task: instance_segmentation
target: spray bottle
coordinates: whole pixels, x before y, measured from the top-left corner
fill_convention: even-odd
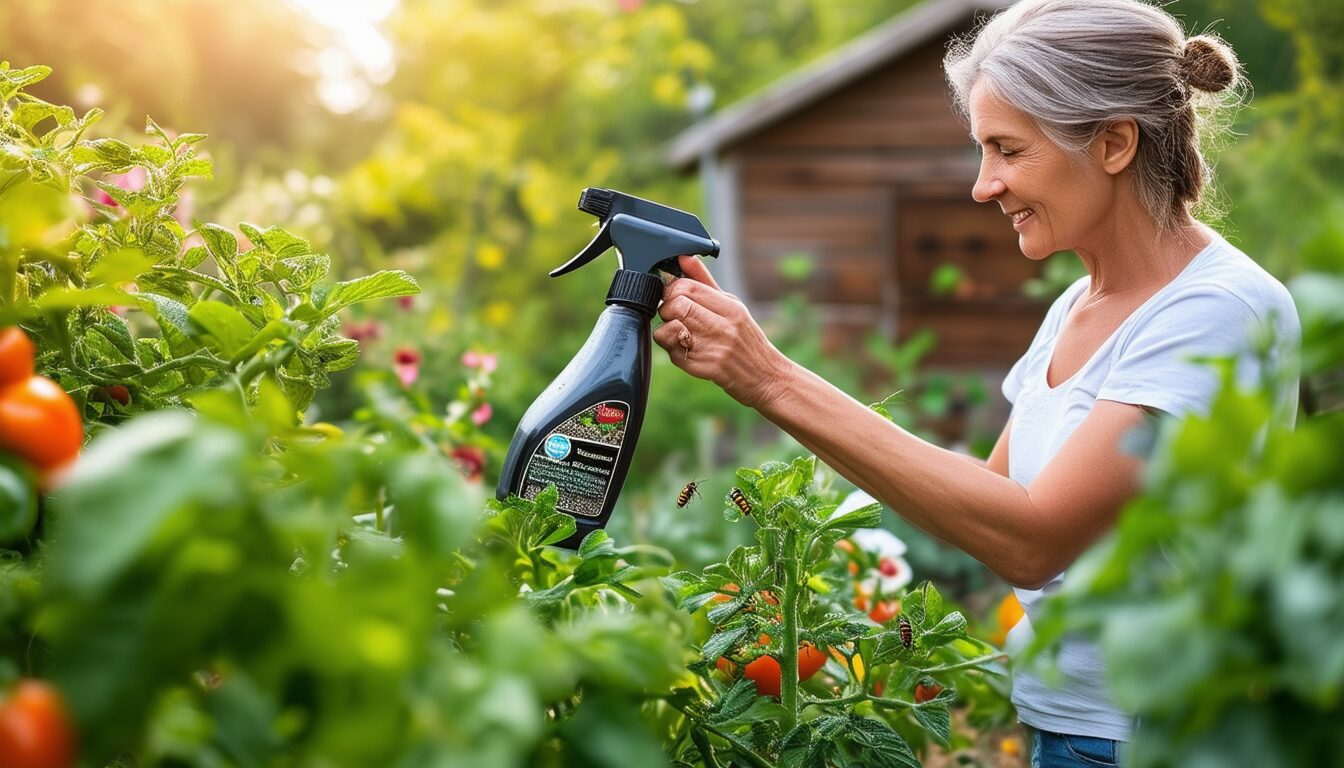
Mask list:
[[[606,298],[606,306],[584,346],[524,414],[507,453],[496,494],[501,501],[511,494],[530,499],[552,483],[558,490],[557,509],[576,518],[577,532],[557,545],[574,550],[588,533],[605,527],[623,485],[644,418],[651,371],[651,321],[662,298],[664,285],[659,270],[681,277],[677,256],[684,254],[718,256],[719,245],[692,214],[613,190],[587,187],[580,195],[577,209],[596,216],[601,228],[591,242],[567,263],[548,273],[555,278],[589,263],[615,246],[619,263]]]

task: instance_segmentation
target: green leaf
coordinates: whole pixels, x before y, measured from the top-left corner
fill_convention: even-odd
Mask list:
[[[50,75],[52,71],[51,67],[43,65],[36,65],[18,69],[0,69],[0,103],[6,102],[21,90],[44,79]]]
[[[109,306],[133,304],[137,295],[109,286],[79,289],[73,288],[56,288],[44,294],[37,300],[36,305],[40,310],[51,310],[72,309],[82,307]]]
[[[890,766],[901,768],[920,768],[920,763],[903,737],[883,721],[875,718],[852,716],[848,722],[847,736],[873,756],[875,765]]]
[[[0,545],[20,540],[30,533],[37,518],[37,504],[36,481],[31,472],[21,461],[0,454]]]
[[[312,253],[311,245],[305,240],[278,226],[273,226],[263,231],[248,223],[240,223],[240,229],[254,245],[264,249],[278,259],[283,260],[308,255]]]
[[[330,257],[325,254],[310,254],[306,255],[282,259],[276,263],[274,270],[283,290],[294,293],[306,291],[327,275],[330,268]]]
[[[228,230],[216,224],[205,224],[198,229],[207,249],[222,269],[232,265],[238,258],[238,245],[236,237]]]
[[[578,550],[578,554],[582,560],[597,558],[609,558],[615,556],[615,545],[605,530],[597,529],[585,536]]]
[[[709,722],[716,724],[725,724],[733,721],[746,712],[759,698],[754,681],[743,678],[739,680],[727,691],[722,696],[710,711]]]
[[[208,179],[213,179],[213,166],[212,161],[208,158],[193,158],[178,165],[175,171],[178,177],[183,178],[196,177]]]
[[[135,345],[135,340],[131,333],[129,325],[125,319],[107,312],[107,316],[98,323],[91,326],[91,330],[103,336],[128,360],[138,363],[139,359]]]
[[[204,246],[193,246],[184,252],[179,259],[178,266],[189,270],[193,270],[203,262],[209,253]]]
[[[927,648],[940,646],[951,640],[966,637],[966,631],[967,621],[961,613],[955,611],[946,615],[934,626],[924,631],[922,637],[922,643]]]
[[[234,307],[217,301],[207,300],[194,304],[188,312],[188,317],[196,332],[195,336],[204,342],[204,344],[224,357],[231,358],[254,338],[256,330]]]
[[[749,627],[744,626],[725,630],[712,634],[706,641],[702,648],[702,658],[706,661],[711,663],[722,657],[739,644],[749,631]]]
[[[951,721],[947,703],[939,698],[915,706],[912,710],[913,715],[931,734],[937,742],[944,746],[950,746],[951,726]],[[948,689],[939,692],[939,696],[948,691]]]
[[[94,169],[117,173],[124,172],[136,164],[138,159],[135,149],[128,144],[117,139],[105,138],[80,143],[74,151],[73,156],[77,164],[91,166],[90,170]],[[100,188],[104,185],[99,183]]]
[[[236,503],[238,467],[248,453],[237,435],[216,429],[204,430],[196,417],[180,411],[163,411],[142,416],[115,430],[104,431],[85,451],[58,495],[53,497],[54,511],[61,523],[52,538],[49,575],[54,585],[90,594],[114,584],[118,574],[140,556],[154,536],[169,519],[198,500],[223,510]]]
[[[249,340],[230,357],[231,362],[238,363],[251,357],[259,352],[273,341],[286,338],[292,330],[290,324],[282,318],[268,322],[260,331],[257,331]],[[330,367],[326,370],[339,370]],[[359,351],[355,349],[356,359]]]
[[[154,266],[155,260],[139,248],[120,248],[106,254],[90,269],[89,280],[92,285],[114,285],[132,281]]]
[[[420,290],[416,280],[402,270],[384,270],[368,276],[340,283],[332,288],[320,305],[322,313],[326,316],[332,315],[342,309],[355,303],[375,299],[418,294]]]
[[[359,342],[352,339],[339,338],[331,341],[325,342],[318,346],[316,352],[319,364],[325,371],[330,372],[348,369],[357,363],[360,355],[360,349]],[[271,323],[266,327],[279,326],[284,329],[285,322],[277,320]]]
[[[882,520],[882,512],[883,506],[879,503],[874,502],[841,515],[827,520],[821,530],[865,528],[871,528],[880,527]]]
[[[37,100],[21,102],[11,110],[10,119],[14,124],[19,126],[25,131],[32,134],[35,126],[48,118],[54,118],[56,127],[64,127],[74,122],[75,116],[71,108],[64,106],[58,106]]]

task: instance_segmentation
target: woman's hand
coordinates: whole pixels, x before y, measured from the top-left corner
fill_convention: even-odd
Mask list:
[[[654,340],[667,351],[673,363],[691,375],[714,382],[740,403],[756,409],[770,400],[789,368],[789,362],[769,341],[739,299],[721,290],[701,260],[693,256],[680,256],[679,264],[684,276],[667,284],[659,314],[664,323],[652,333]]]

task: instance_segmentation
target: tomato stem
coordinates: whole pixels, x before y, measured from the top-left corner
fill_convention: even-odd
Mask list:
[[[785,528],[782,558],[785,571],[784,578],[784,596],[782,606],[782,628],[783,632],[780,665],[781,669],[781,702],[785,710],[782,725],[783,732],[788,733],[796,725],[799,708],[798,638],[799,565],[797,531],[790,528]]]
[[[999,653],[995,653],[955,663],[943,665],[921,670],[922,673],[926,674],[939,673],[977,666],[981,664],[996,661],[1005,661],[1009,659],[1007,654]]]

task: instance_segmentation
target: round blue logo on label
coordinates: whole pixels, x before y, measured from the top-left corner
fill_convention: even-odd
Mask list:
[[[563,459],[569,455],[571,446],[570,440],[562,435],[556,434],[549,437],[544,444],[544,449],[547,455],[551,458],[557,460]]]

